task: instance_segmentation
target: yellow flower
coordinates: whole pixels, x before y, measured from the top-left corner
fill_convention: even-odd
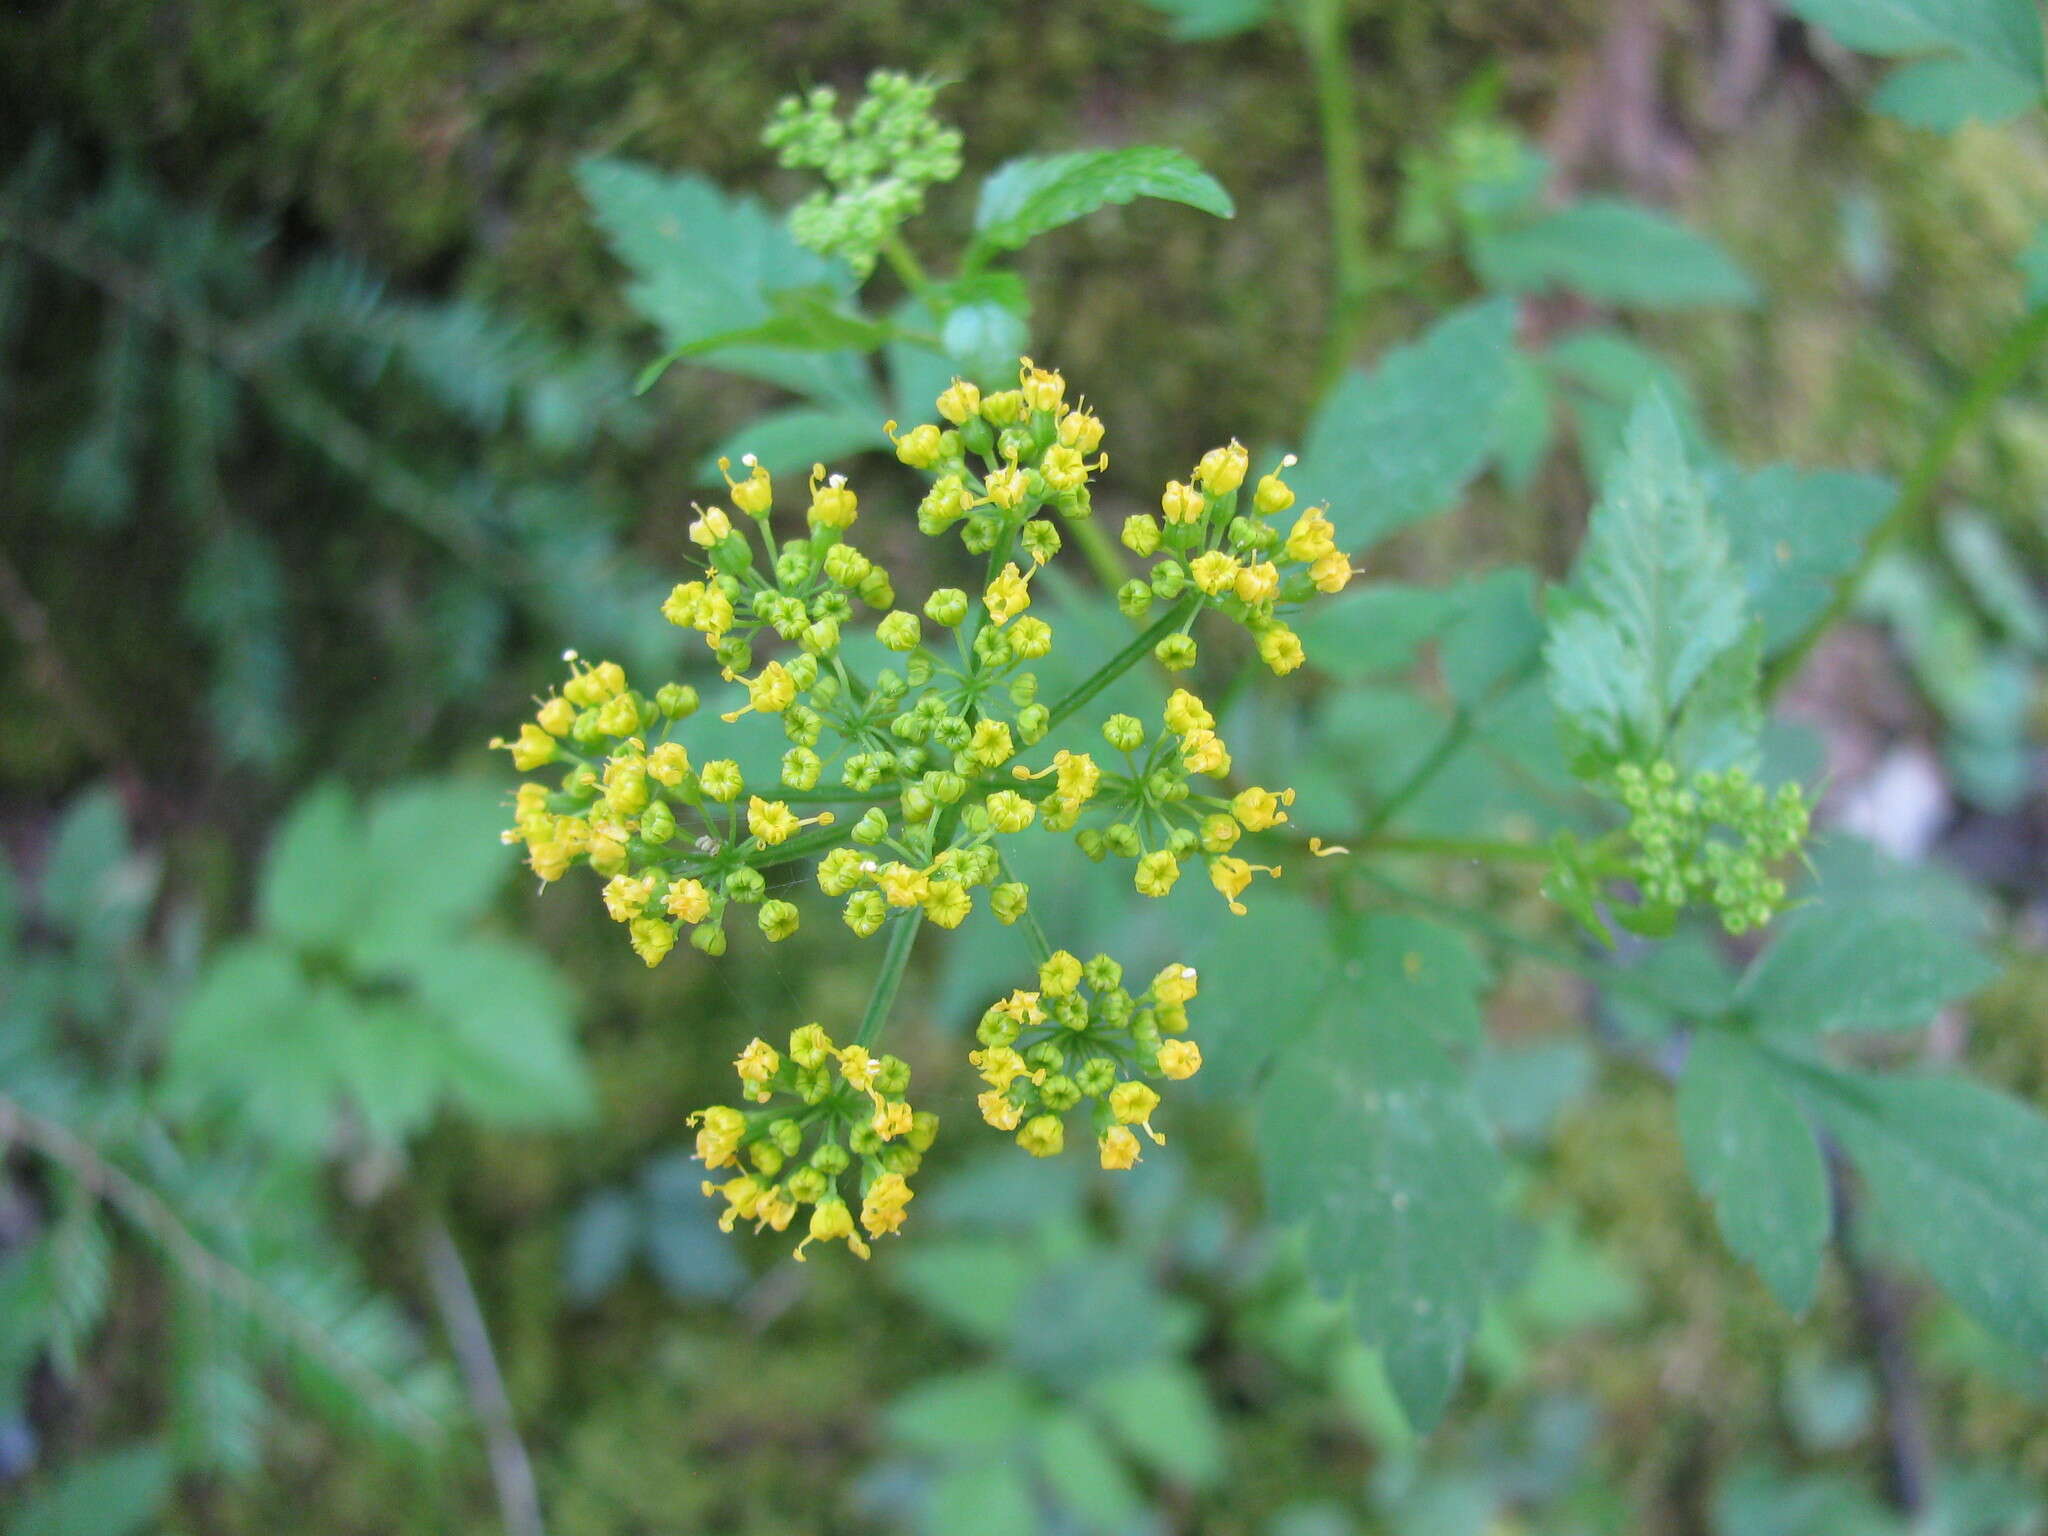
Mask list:
[[[711,903],[708,891],[696,878],[677,879],[668,888],[665,901],[665,911],[671,916],[687,923],[694,924],[701,922],[710,913]]]
[[[1183,736],[1181,743],[1182,761],[1190,772],[1219,778],[1229,774],[1231,762],[1225,743],[1212,729],[1194,729]]]
[[[1177,734],[1184,734],[1199,729],[1213,729],[1216,720],[1200,698],[1185,688],[1176,688],[1169,697],[1164,710],[1164,720],[1168,728]]]
[[[519,737],[509,744],[501,738],[495,738],[491,744],[494,748],[509,750],[517,772],[529,772],[555,760],[558,750],[556,740],[536,723],[529,722],[522,725]]]
[[[750,833],[768,847],[779,845],[796,832],[801,824],[785,802],[778,801],[770,802],[757,795],[750,797],[747,813],[747,823]]]
[[[964,886],[954,880],[937,880],[929,882],[922,905],[926,916],[941,928],[951,929],[958,927],[972,911],[972,899]]]
[[[979,411],[981,403],[981,393],[976,385],[955,377],[948,388],[936,398],[936,409],[943,418],[956,426],[962,425]]]
[[[790,1036],[788,1054],[799,1067],[809,1070],[819,1067],[835,1050],[833,1043],[820,1024],[813,1022],[797,1028]]]
[[[884,1142],[905,1134],[911,1129],[913,1113],[907,1101],[895,1100],[878,1104],[871,1118],[871,1126]]]
[[[1248,909],[1237,899],[1250,884],[1255,871],[1277,877],[1282,873],[1280,867],[1250,864],[1244,859],[1224,854],[1210,860],[1210,876],[1212,884],[1219,893],[1223,895],[1233,915],[1245,915]]]
[[[882,867],[876,876],[876,881],[886,901],[892,906],[904,908],[921,904],[928,890],[929,878],[925,873],[893,860]]]
[[[1028,583],[1015,562],[1009,562],[985,590],[985,601],[991,621],[999,627],[1031,605]]]
[[[556,696],[548,699],[540,708],[535,720],[548,734],[559,737],[567,734],[574,722],[577,712],[574,706],[566,699]]]
[[[719,1216],[719,1227],[726,1232],[731,1232],[738,1219],[754,1217],[766,1190],[753,1175],[741,1175],[721,1185],[708,1180],[702,1182],[701,1189],[705,1196],[721,1195],[728,1201],[727,1209]]]
[[[1099,1139],[1100,1166],[1108,1170],[1129,1169],[1139,1161],[1140,1145],[1135,1135],[1125,1126],[1117,1125],[1106,1130]]]
[[[781,1068],[781,1058],[778,1052],[764,1040],[755,1037],[735,1060],[735,1070],[743,1082],[753,1088],[763,1090],[761,1096],[765,1098],[765,1086]]]
[[[756,1210],[756,1232],[766,1227],[779,1232],[786,1230],[797,1212],[797,1204],[779,1184],[764,1191]]]
[[[857,519],[858,498],[848,485],[844,475],[834,474],[827,478],[822,464],[814,464],[809,483],[811,503],[807,511],[807,520],[814,529],[845,529]]]
[[[1039,1004],[1040,993],[1014,988],[1010,995],[993,1005],[995,1010],[1017,1021],[1022,1026],[1027,1027],[1041,1023],[1046,1015]],[[1054,964],[1065,951],[1057,952],[1049,964]],[[1044,984],[1044,971],[1042,967],[1040,981]],[[1049,995],[1059,995],[1047,987]],[[1073,960],[1069,954],[1066,959]]]
[[[1177,1038],[1162,1042],[1158,1052],[1159,1069],[1168,1079],[1181,1080],[1193,1076],[1200,1068],[1202,1061],[1199,1047],[1192,1041]]]
[[[1238,840],[1242,829],[1234,817],[1217,812],[1203,818],[1199,830],[1200,846],[1205,853],[1220,854],[1228,852]]]
[[[1156,1091],[1143,1082],[1129,1080],[1118,1084],[1109,1094],[1110,1109],[1118,1123],[1125,1125],[1139,1124],[1156,1144],[1164,1145],[1165,1137],[1153,1129],[1150,1123],[1150,1117],[1159,1104],[1159,1097]]]
[[[1289,820],[1283,808],[1294,803],[1295,791],[1289,787],[1277,793],[1255,786],[1242,791],[1232,799],[1232,812],[1248,831],[1258,832]]]
[[[1208,595],[1218,595],[1233,588],[1240,566],[1236,557],[1220,550],[1212,550],[1196,557],[1189,564],[1190,573],[1197,588]]]
[[[1001,1090],[992,1089],[979,1095],[976,1102],[985,1122],[993,1128],[1004,1131],[1015,1130],[1021,1121],[1021,1109]]]
[[[1120,541],[1128,548],[1142,557],[1149,557],[1159,549],[1161,534],[1158,522],[1146,513],[1127,517],[1120,532]]]
[[[1234,585],[1235,595],[1243,602],[1254,605],[1268,601],[1277,593],[1279,582],[1278,568],[1270,561],[1262,561],[1245,567],[1237,573]]]
[[[1028,492],[1028,476],[1015,462],[988,473],[984,482],[988,501],[1004,511],[1010,511],[1021,505]]]
[[[1154,997],[1163,1004],[1170,1006],[1183,1005],[1197,996],[1199,985],[1199,973],[1194,967],[1176,962],[1165,967],[1154,978],[1151,989]]]
[[[769,475],[751,452],[742,456],[742,462],[749,470],[748,479],[735,483],[729,475],[730,461],[721,457],[717,464],[722,476],[726,480],[733,503],[745,513],[758,518],[766,514],[772,505],[772,483]]]
[[[873,1183],[864,1196],[860,1222],[870,1237],[878,1237],[900,1230],[905,1218],[905,1209],[914,1196],[901,1174],[887,1171]]]
[[[1180,869],[1179,862],[1171,852],[1161,849],[1145,854],[1139,859],[1134,872],[1134,886],[1139,893],[1151,897],[1162,897],[1168,893],[1179,877]]]
[[[728,1106],[712,1106],[688,1116],[687,1125],[697,1128],[696,1154],[710,1170],[735,1164],[737,1151],[746,1131],[746,1120],[743,1112]]]
[[[656,746],[648,756],[645,764],[647,775],[667,787],[675,787],[689,771],[690,763],[687,751],[680,743],[668,742]]]
[[[1254,506],[1258,513],[1269,516],[1283,512],[1293,505],[1295,498],[1294,491],[1283,482],[1280,470],[1262,476],[1257,484],[1254,495]],[[1290,454],[1282,460],[1282,469],[1291,467],[1297,462],[1294,455]]]
[[[1020,363],[1020,387],[1026,403],[1032,411],[1056,412],[1064,402],[1064,379],[1058,372],[1035,367],[1030,358],[1021,358]]]
[[[714,506],[707,509],[699,509],[699,517],[688,526],[688,535],[692,542],[703,548],[712,548],[722,543],[732,535],[732,527],[729,517],[723,509]]]
[[[1335,550],[1335,528],[1322,508],[1312,508],[1299,515],[1282,548],[1289,560],[1311,562]]]
[[[991,824],[996,831],[1007,834],[1014,834],[1030,826],[1036,815],[1036,807],[1027,799],[1013,791],[1001,790],[990,795],[985,803]]]
[[[638,878],[620,874],[612,877],[603,888],[602,895],[608,914],[614,922],[628,922],[639,916],[654,893],[655,877],[651,874]]]
[[[1070,492],[1078,490],[1087,483],[1091,470],[1102,466],[1089,464],[1080,451],[1062,444],[1055,444],[1047,450],[1040,464],[1040,472],[1047,485],[1056,492]]]
[[[779,661],[770,661],[754,679],[743,679],[749,695],[749,704],[739,710],[722,715],[721,719],[730,725],[751,710],[778,714],[788,709],[795,700],[797,690],[794,677]]]
[[[1311,580],[1319,592],[1334,593],[1342,591],[1349,582],[1353,573],[1347,557],[1339,551],[1332,550],[1316,559],[1310,567]]]
[[[941,430],[931,423],[919,424],[899,439],[894,436],[895,422],[885,423],[885,431],[896,444],[896,454],[900,461],[911,467],[919,469],[929,468],[939,460],[943,451]]]
[[[998,720],[984,719],[976,722],[965,754],[987,768],[998,768],[1016,754],[1008,724]]]
[[[1082,405],[1070,410],[1059,419],[1058,430],[1060,441],[1085,455],[1093,453],[1100,444],[1104,433],[1104,424]]]
[[[657,966],[675,944],[675,931],[669,923],[653,917],[641,917],[633,920],[629,926],[629,940],[632,948],[649,968]]]
[[[1035,1157],[1047,1157],[1056,1155],[1063,1149],[1064,1129],[1062,1120],[1057,1115],[1041,1114],[1034,1117],[1023,1126],[1017,1137],[1018,1145]]]
[[[1204,454],[1195,471],[1196,477],[1209,494],[1220,496],[1235,490],[1242,484],[1249,467],[1249,452],[1233,438],[1226,447],[1212,449]]]
[[[861,1045],[853,1044],[836,1052],[841,1075],[848,1084],[863,1092],[872,1092],[874,1082],[880,1071],[880,1063]]]
[[[1079,985],[1083,974],[1082,963],[1072,953],[1062,949],[1055,952],[1038,967],[1041,987],[1045,995],[1058,997],[1072,994]]]
[[[1166,486],[1161,499],[1162,512],[1168,524],[1181,524],[1199,521],[1204,514],[1206,504],[1202,493],[1193,486],[1170,480]]]
[[[1007,1090],[1018,1076],[1029,1076],[1035,1082],[1042,1080],[1043,1071],[1029,1072],[1022,1056],[1011,1046],[995,1046],[969,1053],[968,1061],[989,1085],[999,1092]]]
[[[1256,647],[1261,658],[1276,675],[1287,675],[1305,662],[1305,653],[1297,636],[1283,624],[1275,622],[1259,630],[1256,637]]]
[[[835,1194],[820,1200],[814,1208],[808,1227],[808,1234],[797,1246],[794,1256],[800,1262],[806,1259],[804,1250],[812,1241],[827,1242],[844,1239],[852,1251],[865,1260],[870,1256],[871,1248],[855,1233],[852,1216],[844,1201]]]

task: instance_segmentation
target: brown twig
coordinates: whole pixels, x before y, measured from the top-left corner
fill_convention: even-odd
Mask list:
[[[512,1536],[544,1536],[543,1514],[531,1463],[520,1435],[485,1321],[461,1254],[445,1223],[435,1218],[424,1231],[428,1278],[473,1409],[485,1436],[494,1488],[506,1530]]]

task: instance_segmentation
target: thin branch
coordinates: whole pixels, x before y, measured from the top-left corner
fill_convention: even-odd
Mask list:
[[[379,1402],[391,1418],[404,1421],[421,1441],[439,1440],[442,1426],[376,1373],[365,1366],[286,1299],[220,1255],[202,1241],[162,1197],[61,1124],[32,1111],[0,1091],[0,1142],[16,1141],[68,1170],[82,1185],[104,1199],[131,1224],[157,1244],[196,1286],[220,1295],[265,1324],[303,1354],[317,1360],[366,1400]]]
[[[545,1536],[542,1509],[531,1463],[521,1438],[482,1312],[461,1253],[445,1223],[436,1217],[424,1229],[427,1275],[473,1409],[485,1436],[494,1488],[508,1536]]]
[[[104,716],[77,683],[55,641],[48,614],[4,551],[0,551],[0,610],[28,661],[31,678],[54,704],[67,725],[92,754],[115,773],[132,800],[140,790],[141,778]]]

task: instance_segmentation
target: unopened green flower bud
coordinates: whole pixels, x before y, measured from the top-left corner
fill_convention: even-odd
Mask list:
[[[929,595],[924,606],[925,616],[943,627],[952,628],[964,621],[969,610],[969,600],[964,590],[953,588],[938,588]]]
[[[1197,658],[1197,645],[1191,635],[1175,634],[1162,639],[1154,648],[1155,658],[1170,671],[1181,671],[1193,666]]]
[[[903,610],[895,610],[886,615],[877,625],[877,637],[886,649],[900,653],[915,650],[921,641],[921,626],[917,615]]]
[[[1129,714],[1117,713],[1107,718],[1102,724],[1102,734],[1109,745],[1121,751],[1130,752],[1138,750],[1143,744],[1146,732],[1141,721]]]
[[[1150,609],[1154,599],[1152,588],[1145,581],[1134,578],[1120,585],[1116,594],[1117,605],[1122,613],[1129,619],[1142,619]]]
[[[700,705],[696,688],[671,681],[659,688],[655,696],[656,705],[663,715],[672,719],[684,718],[694,713]]]
[[[673,838],[676,828],[673,812],[665,802],[657,801],[647,807],[640,818],[639,834],[643,842],[658,847],[666,844]]]

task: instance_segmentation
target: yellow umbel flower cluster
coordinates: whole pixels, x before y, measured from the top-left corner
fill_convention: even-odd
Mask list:
[[[1295,495],[1283,475],[1296,461],[1292,454],[1259,480],[1247,499],[1241,491],[1250,467],[1248,450],[1234,440],[1203,455],[1186,482],[1169,481],[1161,498],[1161,515],[1139,514],[1125,520],[1120,538],[1128,550],[1154,562],[1148,578],[1128,581],[1118,592],[1119,607],[1131,618],[1142,618],[1160,601],[1183,606],[1186,614],[1178,632],[1160,639],[1154,653],[1163,664],[1178,671],[1194,664],[1198,651],[1189,631],[1199,610],[1212,608],[1246,627],[1262,660],[1277,674],[1290,673],[1306,659],[1300,640],[1279,614],[1317,595],[1342,591],[1354,572],[1336,541],[1336,529],[1322,507],[1302,511],[1285,533],[1276,520],[1294,506]]]
[[[719,1224],[729,1232],[739,1219],[754,1221],[756,1229],[787,1230],[805,1205],[811,1208],[806,1234],[794,1254],[801,1261],[810,1242],[843,1240],[864,1259],[871,1250],[856,1230],[854,1213],[842,1188],[843,1175],[857,1171],[858,1226],[871,1238],[900,1230],[913,1194],[908,1184],[936,1136],[937,1117],[911,1109],[906,1099],[910,1068],[895,1056],[874,1056],[860,1044],[837,1047],[818,1023],[792,1031],[785,1053],[756,1037],[734,1062],[744,1100],[765,1107],[752,1110],[718,1104],[692,1114],[698,1156],[709,1171],[735,1170],[723,1180],[705,1180],[702,1191],[727,1203]],[[777,1098],[794,1101],[775,1108]]]
[[[1124,988],[1122,966],[1105,954],[1084,963],[1065,950],[1053,952],[1040,966],[1037,990],[1016,990],[985,1012],[976,1029],[981,1048],[968,1057],[987,1087],[977,1101],[985,1121],[996,1129],[1015,1133],[1018,1144],[1034,1156],[1054,1156],[1065,1148],[1065,1115],[1086,1100],[1090,1105],[1090,1125],[1102,1167],[1125,1170],[1140,1159],[1135,1126],[1163,1145],[1164,1138],[1150,1123],[1160,1095],[1143,1078],[1185,1079],[1200,1069],[1201,1050],[1188,1038],[1186,1005],[1197,993],[1197,971],[1178,962],[1165,968],[1136,996]]]
[[[1194,779],[1223,780],[1233,768],[1229,752],[1204,701],[1187,689],[1175,689],[1163,709],[1163,728],[1150,736],[1138,718],[1120,713],[1103,722],[1102,737],[1122,758],[1124,771],[1104,770],[1088,753],[1057,752],[1051,765],[1035,772],[1022,766],[1012,769],[1017,778],[1036,782],[1051,777],[1054,786],[1041,805],[1041,819],[1048,828],[1064,831],[1087,815],[1092,823],[1077,833],[1078,845],[1091,860],[1114,856],[1134,860],[1133,885],[1140,894],[1160,898],[1174,887],[1188,858],[1204,858],[1212,883],[1237,915],[1247,911],[1239,899],[1257,873],[1279,877],[1280,867],[1252,863],[1233,851],[1244,831],[1261,832],[1286,821],[1294,790],[1249,787],[1230,797],[1195,791]]]

